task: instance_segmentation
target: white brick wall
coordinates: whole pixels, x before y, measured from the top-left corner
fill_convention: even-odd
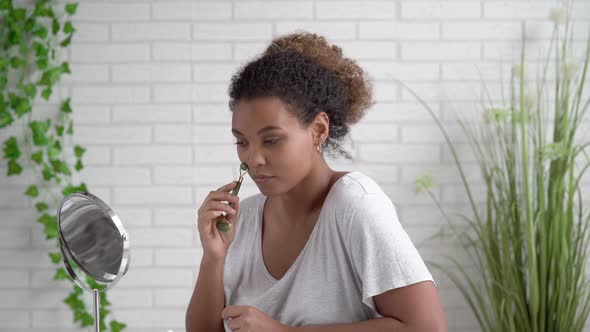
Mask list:
[[[342,47],[346,55],[356,58],[374,80],[377,104],[352,131],[354,161],[329,161],[336,170],[360,170],[375,179],[395,203],[402,223],[426,259],[438,259],[442,252],[465,258],[465,254],[445,240],[427,240],[445,222],[430,200],[413,192],[413,180],[427,170],[432,171],[439,185],[433,193],[450,207],[465,211],[465,199],[449,151],[430,116],[396,80],[400,79],[418,92],[447,123],[466,166],[467,177],[474,182],[476,193],[483,189],[479,171],[458,128],[452,125],[448,100],[462,113],[468,113],[483,90],[478,81],[480,71],[485,79],[498,82],[500,70],[506,75],[517,53],[522,25],[534,39],[548,39],[552,24],[545,19],[554,1],[497,0],[365,1],[342,0],[286,1],[250,1],[84,0],[75,19],[78,31],[67,55],[74,75],[66,78],[56,95],[73,97],[76,125],[75,140],[88,148],[82,176],[92,191],[113,207],[129,231],[132,243],[132,265],[128,274],[111,293],[115,316],[130,325],[127,332],[184,331],[184,312],[195,281],[202,252],[195,226],[196,212],[206,193],[237,176],[236,156],[230,132],[231,115],[227,108],[227,87],[231,76],[240,65],[262,50],[271,38],[300,28],[321,33]],[[28,200],[22,194],[28,182],[24,179],[0,178],[0,331],[77,331],[67,308],[61,302],[69,286],[51,280],[54,269],[47,256],[48,244]],[[451,331],[471,332],[480,331],[463,298],[444,275],[434,270]],[[577,48],[581,49],[590,25],[590,1],[579,0],[575,8]],[[241,191],[244,198],[258,191],[248,178]],[[14,131],[0,132],[3,139]]]

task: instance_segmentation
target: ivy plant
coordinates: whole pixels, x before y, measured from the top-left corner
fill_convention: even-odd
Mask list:
[[[42,225],[46,240],[55,242],[55,248],[48,253],[49,258],[56,266],[54,279],[72,282],[72,289],[63,302],[72,310],[74,322],[82,327],[93,326],[94,318],[83,300],[83,290],[73,283],[62,265],[62,258],[58,248],[59,244],[57,222],[55,211],[62,198],[72,193],[88,191],[85,182],[75,183],[72,174],[83,169],[84,147],[70,144],[74,128],[70,98],[60,99],[58,116],[34,110],[37,103],[49,101],[62,75],[71,73],[69,63],[60,59],[60,51],[69,46],[76,29],[71,20],[78,7],[77,3],[60,3],[54,0],[38,0],[31,4],[16,5],[12,0],[0,0],[0,131],[22,124],[21,137],[11,136],[3,142],[3,155],[7,168],[7,176],[20,176],[26,167],[37,176],[23,193],[30,199],[38,214],[38,222]],[[101,330],[122,331],[127,325],[112,319],[106,324],[111,305],[105,293],[100,293]],[[87,277],[88,284],[99,289],[103,287]]]

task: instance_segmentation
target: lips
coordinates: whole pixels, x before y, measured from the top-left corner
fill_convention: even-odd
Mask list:
[[[271,176],[257,175],[259,176],[254,177],[254,180],[259,183],[265,182],[271,178],[273,177]]]

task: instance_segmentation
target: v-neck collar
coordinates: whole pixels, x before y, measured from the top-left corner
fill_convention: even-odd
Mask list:
[[[257,222],[258,231],[257,232],[257,244],[256,248],[260,264],[263,271],[267,278],[273,282],[278,282],[283,279],[298,265],[314,238],[322,218],[326,205],[338,183],[345,177],[349,176],[358,171],[352,171],[345,174],[333,183],[325,199],[313,229],[304,246],[293,263],[280,279],[276,279],[268,270],[264,261],[262,250],[262,225],[264,208],[268,197],[263,195],[260,201]]]

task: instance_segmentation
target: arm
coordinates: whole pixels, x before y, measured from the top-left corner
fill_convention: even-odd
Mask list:
[[[209,259],[203,256],[200,266],[197,282],[188,307],[186,315],[186,328],[187,332],[214,331],[224,332],[225,331],[221,317],[225,304],[223,284],[223,269],[224,261]]]
[[[391,290],[373,297],[379,313],[385,317],[350,324],[324,325],[297,327],[290,327],[285,330],[288,332],[370,332],[374,331],[409,332],[447,332],[447,322],[441,305],[436,287],[432,282],[421,282],[412,285]]]

